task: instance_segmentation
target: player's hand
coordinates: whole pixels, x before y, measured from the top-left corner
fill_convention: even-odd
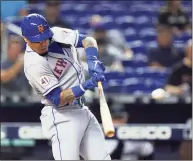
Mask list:
[[[78,98],[84,94],[86,90],[91,89],[92,89],[98,86],[98,82],[101,81],[101,82],[105,80],[105,79],[104,75],[98,75],[94,76],[87,80],[82,84],[74,87],[72,87],[72,90],[74,97]]]
[[[93,73],[93,76],[92,76],[97,82],[101,81],[100,82],[106,81],[106,79],[104,73],[100,74],[99,73],[97,74],[98,73]]]
[[[106,68],[105,67],[103,63],[97,59],[93,60],[89,60],[87,61],[88,65],[88,69],[90,76],[94,76],[103,74],[104,76],[104,72]]]
[[[101,81],[101,82],[105,81],[105,77],[102,73],[101,75],[92,76],[89,80],[85,81],[82,85],[85,90],[90,89],[92,89],[98,86],[98,82]]]

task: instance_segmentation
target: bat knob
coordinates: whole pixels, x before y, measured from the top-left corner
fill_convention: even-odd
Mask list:
[[[110,131],[106,133],[106,136],[109,137],[113,137],[115,135],[115,131]]]

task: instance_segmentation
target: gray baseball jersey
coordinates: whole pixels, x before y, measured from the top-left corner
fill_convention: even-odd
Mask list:
[[[77,29],[76,31],[57,27],[53,27],[52,30],[54,34],[53,40],[49,46],[49,53],[45,56],[41,56],[33,51],[28,45],[24,57],[24,70],[25,74],[31,85],[37,93],[39,95],[42,97],[42,103],[46,105],[50,105],[51,104],[49,100],[44,97],[50,92],[50,91],[59,86],[62,89],[66,89],[77,85],[84,82],[84,77],[83,70],[81,66],[79,58],[75,47],[76,47],[78,40],[79,35]],[[71,46],[67,48],[63,46],[69,45]]]
[[[40,118],[42,126],[42,131],[47,139],[51,140],[52,146],[53,155],[55,160],[78,160],[80,154],[86,160],[110,160],[110,155],[106,152],[104,135],[98,122],[94,115],[90,111],[86,106],[77,105],[72,103],[72,106],[65,106],[60,108],[56,108],[47,98],[46,100],[46,95],[55,88],[59,87],[62,89],[66,89],[80,84],[84,82],[85,80],[79,57],[77,53],[76,48],[78,41],[79,35],[78,31],[71,30],[57,27],[53,27],[51,30],[54,32],[53,41],[49,44],[48,55],[42,56],[35,52],[27,45],[26,51],[24,57],[24,71],[27,78],[30,84],[33,88],[42,98],[41,102],[45,105],[41,112],[41,116]]]

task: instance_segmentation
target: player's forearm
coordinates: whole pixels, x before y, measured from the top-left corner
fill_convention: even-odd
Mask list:
[[[97,81],[98,77],[96,78],[91,77],[89,80],[87,80],[83,83],[79,85],[75,86],[70,89],[67,89],[61,92],[60,95],[60,103],[61,105],[65,105],[65,104],[73,102],[74,100],[84,95],[84,94],[86,90],[95,88],[97,85]]]
[[[68,89],[62,90],[60,89],[62,88],[58,87],[49,92],[46,96],[46,98],[50,100],[51,102],[57,106],[63,106],[67,104],[71,103],[76,99],[84,95],[85,91],[89,89],[91,89],[97,86],[97,78],[92,78],[86,81],[82,84],[78,85]]]
[[[86,81],[86,82],[81,85],[81,84],[68,89],[64,90],[60,92],[60,106],[62,106],[66,104],[71,103],[76,99],[82,96],[83,94],[84,96],[85,90],[87,90],[89,88],[88,81]]]
[[[77,86],[63,90],[62,91],[60,87],[58,87],[49,92],[46,96],[47,99],[52,102],[52,104],[56,105],[57,107],[59,106],[63,106],[67,104],[71,104],[75,99],[83,95],[85,91],[83,88],[83,90],[79,87],[82,85],[79,85]]]
[[[23,65],[24,64],[20,61],[17,62],[12,66],[8,69],[6,70],[1,70],[1,79],[2,83],[7,83],[8,82],[17,76],[17,75],[20,71]]]

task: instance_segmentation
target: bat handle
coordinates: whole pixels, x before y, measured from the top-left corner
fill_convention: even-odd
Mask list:
[[[103,89],[102,82],[99,81],[98,84],[98,91],[100,96],[103,95]]]
[[[100,80],[98,83],[98,88],[102,89],[102,84]]]

